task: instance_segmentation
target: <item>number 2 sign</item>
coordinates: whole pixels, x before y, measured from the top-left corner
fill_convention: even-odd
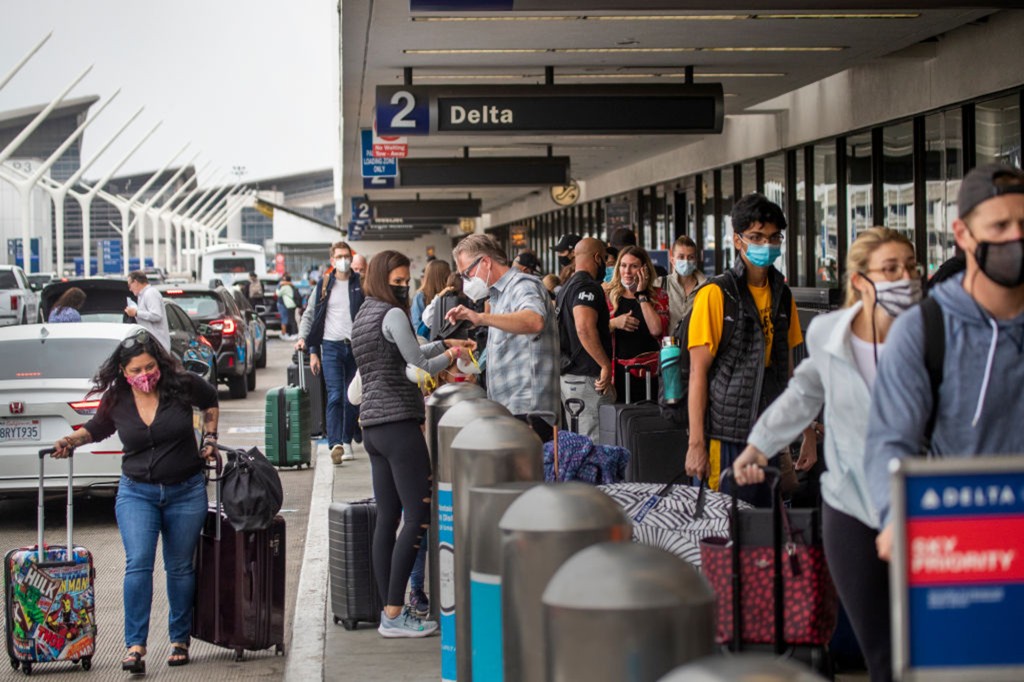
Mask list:
[[[376,106],[376,130],[379,135],[428,135],[430,126],[429,115],[429,96],[419,88],[402,86],[393,88],[378,88]]]

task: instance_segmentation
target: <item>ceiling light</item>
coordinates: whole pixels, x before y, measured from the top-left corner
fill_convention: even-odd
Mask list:
[[[402,53],[413,55],[449,55],[494,54],[591,53],[677,53],[700,52],[832,52],[841,51],[848,48],[841,46],[736,46],[734,47],[613,47],[591,48],[457,48],[449,49],[405,49]]]
[[[756,14],[751,18],[758,19],[805,19],[828,20],[851,20],[864,19],[873,20],[896,19],[912,19],[921,17],[920,13],[883,13],[861,14],[782,14],[775,13],[771,14]]]
[[[582,18],[586,20],[611,21],[725,21],[749,19],[750,15],[741,15],[605,15],[599,16],[588,15]]]
[[[720,52],[826,52],[843,51],[846,47],[836,46],[789,46],[785,47],[781,46],[770,47],[762,46],[751,46],[747,47],[711,47],[697,48],[701,51]]]
[[[697,51],[698,48],[688,47],[639,47],[623,46],[625,47],[601,48],[556,48],[551,51],[559,53],[676,53]]]
[[[450,55],[473,54],[512,54],[535,53],[544,53],[551,52],[552,50],[540,48],[497,48],[493,49],[489,48],[462,48],[458,49],[407,49],[403,50],[403,54],[426,55]]]
[[[624,71],[622,72],[588,73],[555,73],[556,80],[571,79],[613,79],[636,78],[642,79],[655,78],[673,79],[686,77],[685,72],[652,72]],[[431,73],[427,74],[415,73],[416,81],[428,80],[525,80],[545,77],[542,72],[517,74],[509,73],[483,74],[467,74],[463,73],[453,74]],[[712,79],[739,78],[774,78],[785,77],[787,73],[777,72],[710,72],[693,74],[695,78]]]
[[[432,80],[518,80],[534,78],[543,78],[545,74],[452,74],[448,75],[442,74],[425,74],[415,73],[415,81]]]
[[[437,17],[433,16],[423,17],[412,17],[412,21],[417,22],[494,22],[517,21],[553,21],[576,20],[582,18],[577,16],[553,15],[551,16],[445,16]]]

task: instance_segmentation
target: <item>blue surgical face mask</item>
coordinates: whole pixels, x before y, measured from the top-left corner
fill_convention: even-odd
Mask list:
[[[675,262],[674,268],[676,273],[680,276],[687,277],[693,274],[698,269],[695,261],[680,260]]]
[[[605,283],[611,282],[614,275],[615,267],[606,267],[606,270],[603,279]]]
[[[746,255],[751,264],[758,267],[765,268],[773,264],[781,255],[781,246],[777,245],[759,245],[747,243]]]

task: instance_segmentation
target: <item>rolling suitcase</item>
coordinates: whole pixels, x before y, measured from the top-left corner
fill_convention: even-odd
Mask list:
[[[332,613],[335,624],[342,624],[346,630],[354,630],[360,622],[378,624],[383,607],[375,578],[372,560],[372,541],[376,523],[376,505],[371,499],[348,503],[334,503],[329,508],[329,557]]]
[[[325,381],[322,370],[317,376],[313,374],[308,361],[309,356],[297,351],[292,362],[287,369],[287,386],[301,386],[304,380],[305,389],[309,397],[311,421],[310,426],[311,438],[327,437],[326,422],[326,408],[327,398]],[[301,380],[299,376],[300,368],[304,375]]]
[[[673,481],[685,464],[687,433],[686,429],[665,419],[657,403],[651,401],[651,373],[641,367],[640,371],[646,379],[647,397],[645,401],[630,404],[629,386],[631,382],[626,381],[627,392],[625,404],[601,405],[599,411],[599,443],[625,447],[631,454],[626,474],[626,482],[661,483],[666,484]]]
[[[63,661],[81,664],[84,670],[90,670],[96,644],[95,605],[95,572],[92,555],[86,548],[73,545],[73,456],[68,459],[69,466],[67,500],[67,540],[65,546],[45,545],[43,541],[44,515],[44,459],[54,450],[40,450],[37,545],[12,550],[6,554],[4,564],[6,639],[11,665],[16,669],[20,666],[26,675],[31,675],[34,664]]]
[[[278,655],[284,655],[285,583],[285,520],[278,514],[267,529],[240,533],[234,530],[221,506],[221,482],[218,477],[216,484],[216,502],[209,507],[196,553],[196,583],[192,631],[192,636],[203,641],[235,650],[235,661],[241,661],[245,650],[255,651],[274,647]]]
[[[290,386],[271,388],[266,395],[265,426],[265,455],[272,464],[279,467],[310,467],[312,450],[310,430],[311,417],[310,410],[310,401],[305,391],[305,374],[299,372],[299,387]]]

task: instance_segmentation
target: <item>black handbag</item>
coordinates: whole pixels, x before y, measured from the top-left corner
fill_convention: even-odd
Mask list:
[[[268,528],[283,505],[283,489],[278,471],[257,447],[246,450],[217,447],[227,453],[227,462],[220,477],[221,485],[221,499],[224,512],[234,529],[240,532],[258,531]]]

